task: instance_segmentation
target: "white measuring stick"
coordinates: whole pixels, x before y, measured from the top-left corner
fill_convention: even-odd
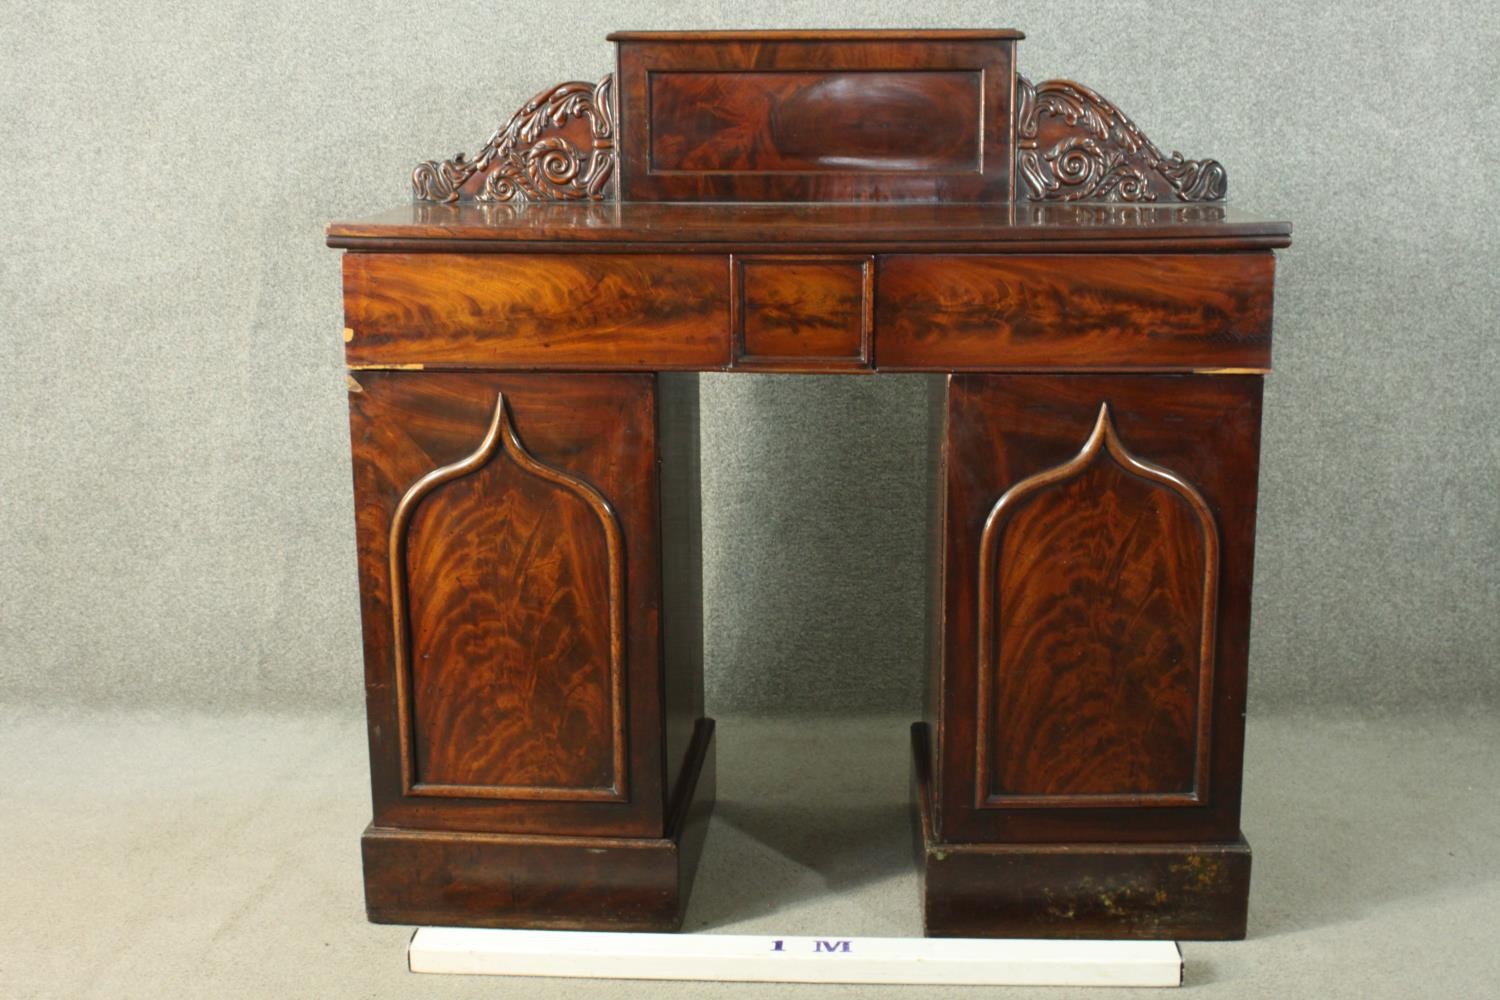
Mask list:
[[[1175,987],[1181,985],[1182,957],[1175,941],[1154,941],[793,937],[509,930],[427,927],[416,930],[408,947],[409,966],[412,972],[616,979],[892,984]]]

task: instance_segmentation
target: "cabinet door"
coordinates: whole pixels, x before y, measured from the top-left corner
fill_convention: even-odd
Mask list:
[[[658,508],[654,377],[647,375],[566,375],[357,371],[349,387],[375,824],[384,826],[557,834],[662,835],[662,764],[660,752]]]
[[[947,409],[943,555],[944,619],[937,769],[940,835],[954,841],[1075,841],[1228,840],[1237,837],[1261,386],[1259,376],[953,376]]]

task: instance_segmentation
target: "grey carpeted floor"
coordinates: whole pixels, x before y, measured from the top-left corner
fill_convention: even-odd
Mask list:
[[[127,715],[12,707],[0,709],[0,859],[0,998],[249,997],[759,997],[1013,995],[1005,991],[415,977],[404,970],[408,928],[367,925],[362,912],[357,837],[368,817],[363,727],[357,719],[272,716]],[[1477,713],[1465,718],[1251,717],[1244,829],[1256,852],[1250,936],[1245,943],[1184,944],[1189,995],[1209,997],[1489,997],[1500,995],[1500,892],[1495,863],[1500,840],[1500,717]],[[906,935],[920,932],[906,818],[907,719],[779,720],[720,718],[720,798],[687,924],[690,931]]]

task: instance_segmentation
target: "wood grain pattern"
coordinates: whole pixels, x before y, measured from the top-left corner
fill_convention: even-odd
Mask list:
[[[359,392],[349,393],[376,825],[390,827],[583,835],[660,836],[666,799],[661,737],[659,510],[654,377],[641,375],[563,375],[362,371]],[[397,660],[403,565],[409,578],[410,699]],[[454,476],[409,502],[403,553],[396,509],[419,481],[446,467]],[[611,544],[600,498],[614,511],[619,537]],[[622,635],[621,675],[611,677],[612,644]],[[623,553],[623,584],[612,583],[610,566]],[[413,733],[412,756],[403,761],[402,733]],[[506,443],[505,414],[510,413],[517,440]],[[423,784],[449,784],[429,795]],[[622,717],[623,740],[613,730]]]
[[[659,836],[622,837],[541,835],[402,829],[371,825],[361,838],[368,919],[381,923],[459,926],[672,931],[679,928],[701,855],[715,795],[715,764],[712,719],[697,724],[673,796],[666,826]]]
[[[1121,443],[1105,402],[1088,440],[1075,457],[1014,484],[994,503],[981,534],[977,589],[979,654],[975,791],[977,807],[1183,805],[1198,802],[1206,790],[1218,577],[1218,534],[1212,515],[1198,491],[1172,472],[1135,457]]]
[[[599,368],[650,370],[725,366],[729,358],[729,257],[618,255],[560,256],[516,254],[496,255],[434,254],[346,254],[344,261],[345,325],[354,332],[346,347],[346,361],[353,366],[420,364],[428,366],[465,365],[560,369]]]
[[[834,370],[869,369],[872,361],[872,333],[873,257],[765,256],[735,256],[733,318],[735,367],[774,367],[780,369]]]
[[[857,294],[855,267],[812,255],[735,255],[733,283],[727,258],[697,256],[356,254],[346,255],[346,321],[354,332],[345,349],[350,365],[373,366],[711,369],[746,364],[864,368],[875,353],[884,370],[1126,369],[1153,370],[1269,367],[1274,260],[1269,253],[1244,254],[1078,255],[883,255]],[[870,297],[878,343],[870,344],[869,315],[856,310],[856,294]]]
[[[1211,201],[1224,198],[1228,178],[1222,164],[1163,154],[1122,110],[1090,88],[1066,79],[1034,84],[1013,72],[1013,51],[1019,32],[822,32],[732,31],[612,33],[629,81],[624,116],[646,138],[625,172],[641,169],[634,198],[673,173],[695,176],[699,184],[678,187],[702,197],[704,175],[753,173],[759,183],[708,186],[708,197],[785,197],[790,191],[827,189],[823,197],[924,198],[921,180],[891,181],[901,173],[994,175],[1018,200]],[[572,81],[543,90],[498,128],[476,157],[426,161],[412,171],[413,194],[420,202],[598,200],[608,196],[616,165],[612,73],[595,84]],[[813,174],[838,171],[867,175],[860,180],[818,184]],[[997,120],[985,104],[1006,100],[1006,118]],[[942,193],[961,200],[966,189],[947,180]],[[999,154],[1014,147],[1014,165],[998,163]],[[988,178],[976,190],[996,187]]]
[[[1004,34],[913,37],[904,31],[811,39],[766,33],[667,39],[640,35],[618,36],[620,195],[626,201],[952,200],[1009,202],[1014,168],[1010,125],[1015,38]]]
[[[648,253],[729,252],[868,253],[910,251],[961,253],[969,251],[1002,253],[1191,252],[1269,249],[1290,245],[1290,223],[1260,218],[1226,204],[939,203],[743,203],[661,202],[497,204],[472,203],[404,205],[364,220],[335,222],[326,227],[328,246],[357,250],[490,253],[591,252],[619,253],[623,249]]]
[[[364,839],[366,896],[372,920],[569,928],[666,929],[678,924],[712,797],[711,721],[702,718],[702,596],[696,371],[930,371],[932,691],[914,747],[925,926],[929,934],[1229,937],[1243,935],[1250,856],[1238,829],[1262,380],[1270,362],[1274,249],[1290,244],[1289,224],[1252,218],[1217,203],[1227,185],[1221,164],[1162,153],[1116,105],[1068,80],[1032,85],[1014,73],[1015,31],[619,33],[615,74],[543,90],[502,126],[478,154],[418,165],[413,207],[328,229],[328,244],[344,249],[345,320],[374,820]]]
[[[501,392],[483,441],[471,455],[419,478],[397,503],[390,534],[393,633],[398,703],[402,704],[402,750],[408,794],[508,798],[627,800],[624,695],[625,610],[623,544],[618,519],[608,501],[586,482],[538,461],[524,449]],[[464,742],[451,739],[456,731],[470,734]]]
[[[936,711],[936,822],[943,841],[982,843],[1228,841],[1237,838],[1261,383],[1256,376],[1094,375],[952,375],[944,439],[943,639]],[[1099,415],[1104,402],[1116,434],[1114,449]]]
[[[1242,836],[1223,841],[1190,840],[1162,843],[1035,842],[1031,843],[954,842],[937,837],[934,810],[938,798],[929,767],[931,756],[928,728],[920,722],[912,728],[913,828],[925,932],[927,936],[1126,939],[1235,940],[1245,937],[1252,852]]]
[[[742,173],[845,171],[880,172],[937,171],[976,173],[980,169],[983,80],[979,71],[879,72],[743,72],[652,72],[649,84],[652,116],[650,165],[653,172]],[[878,103],[880,115],[869,113]]]
[[[890,370],[931,369],[969,370],[1019,368],[1134,369],[1269,368],[1275,259],[1268,253],[1241,254],[1079,255],[891,255],[879,257],[876,287],[876,322],[880,368]]]

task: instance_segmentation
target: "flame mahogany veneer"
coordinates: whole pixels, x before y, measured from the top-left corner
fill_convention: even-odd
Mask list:
[[[931,581],[928,716],[913,727],[913,820],[926,932],[937,935],[1230,938],[1244,936],[1251,859],[1239,818],[1262,377],[1270,368],[1275,249],[1288,245],[1291,227],[1227,210],[1221,164],[1162,153],[1115,104],[1071,80],[1032,83],[1015,72],[1016,31],[620,33],[615,73],[545,90],[499,127],[477,154],[418,164],[411,207],[327,230],[343,257],[346,342],[374,816],[363,840],[368,915],[379,922],[656,930],[679,926],[714,798],[713,722],[704,715],[698,371],[915,372],[931,380],[930,557]]]

